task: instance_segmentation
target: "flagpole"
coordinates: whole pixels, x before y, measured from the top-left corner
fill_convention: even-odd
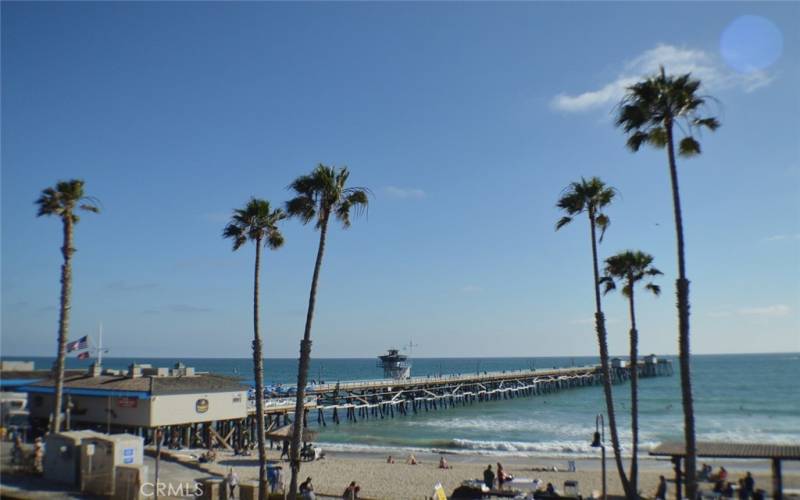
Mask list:
[[[99,323],[99,337],[98,356],[98,360],[97,362],[98,366],[102,366],[102,359],[103,349],[102,345],[103,334],[102,323]]]

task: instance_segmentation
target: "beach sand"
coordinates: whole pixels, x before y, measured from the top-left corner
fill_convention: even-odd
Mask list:
[[[406,465],[404,456],[395,456],[395,464],[386,463],[387,456],[374,453],[326,452],[326,459],[301,464],[300,482],[310,475],[316,492],[339,497],[350,482],[355,480],[361,487],[360,496],[366,498],[407,500],[430,498],[435,484],[440,481],[448,495],[465,480],[482,478],[483,471],[490,463],[494,471],[499,460],[506,471],[518,478],[541,479],[545,484],[550,482],[562,492],[565,480],[579,480],[580,493],[585,497],[602,489],[601,461],[597,459],[576,459],[576,472],[566,472],[567,458],[499,457],[495,456],[451,454],[445,455],[452,468],[447,470],[437,468],[439,455],[432,453],[416,454],[419,465]],[[734,482],[747,471],[751,471],[756,480],[756,487],[771,491],[771,478],[768,461],[709,461],[716,469],[721,465],[725,466]],[[242,481],[258,478],[258,464],[256,456],[238,457],[219,451],[216,463],[207,465],[208,470],[221,475],[226,474],[230,466],[234,468]],[[653,498],[661,473],[669,480],[673,477],[671,462],[647,457],[640,461],[640,490],[644,497]],[[622,495],[622,490],[612,455],[607,460],[608,495]],[[784,489],[800,489],[800,468],[795,464],[784,468]],[[287,488],[290,475],[288,461],[278,461],[279,451],[270,449],[267,456],[282,466]],[[545,472],[533,471],[534,467],[554,467],[560,472],[549,471]],[[674,498],[674,484],[670,481],[668,485],[670,497]],[[704,483],[704,489],[712,489],[711,483]],[[191,452],[199,454],[201,450]]]

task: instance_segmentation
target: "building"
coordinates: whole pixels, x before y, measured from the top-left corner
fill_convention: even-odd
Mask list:
[[[126,431],[141,435],[143,429],[201,424],[214,422],[245,419],[248,415],[247,387],[236,379],[219,375],[196,373],[193,369],[179,364],[173,369],[151,367],[147,365],[131,365],[127,371],[101,370],[94,365],[88,372],[66,376],[64,384],[65,416],[72,428],[93,428],[110,432]],[[34,428],[45,429],[53,411],[55,379],[47,378],[19,389],[29,395],[28,406]]]

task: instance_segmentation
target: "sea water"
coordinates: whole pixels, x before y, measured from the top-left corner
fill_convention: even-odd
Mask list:
[[[329,417],[327,427],[319,428],[321,440],[328,449],[370,450],[402,453],[412,450],[440,450],[455,453],[567,456],[597,455],[590,447],[596,414],[605,412],[605,402],[601,385],[564,390],[557,393],[461,406],[393,418],[360,420],[356,423],[333,424]],[[698,355],[692,357],[692,375],[697,435],[698,440],[731,440],[761,443],[800,443],[800,353],[784,354],[718,355]],[[640,448],[646,450],[659,442],[682,439],[683,423],[678,359],[671,357],[675,372],[673,376],[640,379],[639,402]],[[413,376],[575,366],[597,363],[593,357],[552,358],[425,358],[413,359]],[[106,358],[104,367],[125,369],[130,362],[149,363],[155,366],[170,366],[179,361],[198,370],[238,376],[251,383],[252,364],[249,359],[230,359]],[[376,358],[360,359],[313,359],[308,379],[330,382],[381,378],[382,370],[376,366]],[[627,453],[630,448],[630,384],[614,385],[615,406],[622,445]],[[289,359],[266,359],[265,364],[266,383],[292,384],[296,379],[297,361]],[[34,358],[38,369],[50,366],[53,358]],[[70,358],[68,368],[86,367],[88,363]],[[314,413],[309,418],[310,425],[317,426]]]

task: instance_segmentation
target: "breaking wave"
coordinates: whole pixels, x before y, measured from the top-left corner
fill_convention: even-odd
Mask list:
[[[444,453],[472,455],[537,457],[559,457],[564,458],[597,457],[599,452],[590,446],[589,441],[559,441],[537,442],[503,441],[488,441],[464,439],[454,439],[450,440],[435,440],[420,446],[392,446],[345,443],[321,443],[325,449],[335,451],[391,454],[424,453]],[[648,442],[640,444],[640,450],[645,452],[659,443]],[[622,454],[627,455],[625,447]]]

